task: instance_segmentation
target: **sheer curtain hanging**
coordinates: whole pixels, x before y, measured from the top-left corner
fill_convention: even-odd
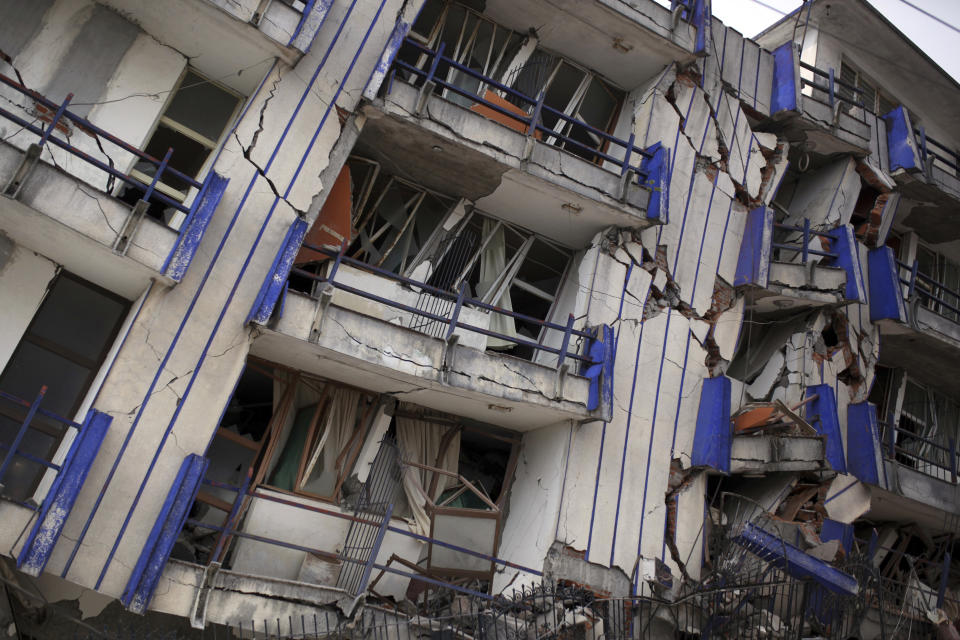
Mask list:
[[[484,298],[491,288],[497,284],[497,280],[506,271],[506,244],[503,224],[496,229],[480,257],[480,268],[479,281],[477,287],[479,297]],[[517,336],[514,318],[499,313],[491,312],[489,329],[506,336],[513,337]],[[512,311],[512,300],[508,287],[499,300],[489,300],[490,304],[496,305],[506,310]],[[491,337],[487,337],[487,347],[495,349],[505,349],[515,346],[513,342]],[[483,220],[482,232],[485,239],[498,223],[494,220],[487,218]]]
[[[433,466],[456,473],[459,467],[460,433],[455,433],[451,439],[442,460],[437,465],[437,460],[442,442],[449,429],[456,427],[445,427],[437,423],[401,415],[396,417],[396,427],[398,442],[402,460]],[[403,486],[413,518],[415,531],[423,535],[430,535],[430,520],[425,509],[428,491],[434,475],[437,475],[437,486],[430,500],[435,501],[446,488],[456,482],[455,478],[407,465],[403,467]]]
[[[336,487],[340,471],[337,467],[337,459],[342,451],[347,446],[356,427],[361,395],[359,390],[339,387],[333,390],[328,401],[328,410],[321,426],[317,430],[319,436],[316,440],[299,485],[299,489],[319,496],[330,496]]]

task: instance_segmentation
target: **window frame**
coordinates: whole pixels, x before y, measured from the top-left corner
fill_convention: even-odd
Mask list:
[[[141,144],[141,149],[146,149],[161,126],[169,128],[175,132],[205,147],[208,151],[207,157],[195,176],[190,176],[194,179],[208,171],[216,151],[225,141],[231,127],[246,102],[247,98],[238,92],[206,75],[188,64],[184,68],[173,87],[167,94],[167,98],[153,125]],[[213,140],[170,118],[166,114],[187,76],[191,73],[201,78],[203,81],[237,98],[237,104],[225,123],[218,139]],[[185,192],[176,189],[159,180],[155,186],[156,190],[181,203],[187,203],[195,189],[191,187]],[[135,168],[138,158],[133,158],[127,174],[146,185],[152,184],[153,177]],[[176,214],[182,216],[181,211]]]

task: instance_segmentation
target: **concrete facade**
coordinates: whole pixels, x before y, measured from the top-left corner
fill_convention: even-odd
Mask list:
[[[88,620],[127,629],[230,630],[236,638],[385,633],[477,635],[485,628],[532,637],[573,632],[620,638],[698,636],[757,625],[774,637],[891,637],[880,592],[893,596],[916,626],[960,619],[951,556],[960,516],[956,496],[960,414],[950,356],[960,348],[960,258],[952,214],[960,204],[960,127],[952,110],[960,88],[862,0],[831,13],[817,0],[802,35],[787,18],[751,41],[711,16],[706,0],[669,9],[651,0],[574,2],[413,0],[177,0],[166,9],[133,0],[53,0],[0,7],[0,188],[0,465],[0,567],[15,629],[33,638]],[[934,96],[927,104],[842,35],[857,19],[913,60]],[[753,579],[792,586],[765,602],[743,595]],[[60,604],[55,623],[25,619],[37,599]],[[873,104],[850,104],[872,86]]]

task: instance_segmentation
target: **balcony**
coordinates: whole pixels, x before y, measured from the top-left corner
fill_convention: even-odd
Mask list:
[[[69,110],[71,95],[60,105],[0,73],[0,82],[31,107],[1,107],[0,117],[18,129],[13,141],[0,143],[0,180],[4,197],[0,199],[0,229],[15,242],[53,259],[73,272],[129,298],[137,296],[153,278],[172,284],[182,279],[227,182],[211,171],[202,184],[169,166],[172,148],[159,160]],[[160,180],[164,175],[184,183],[196,193],[190,206],[171,196]],[[154,209],[172,211],[183,217],[177,231],[153,216]],[[116,167],[122,163],[143,168],[125,173]],[[122,190],[134,206],[111,194]]]
[[[763,207],[750,211],[738,262],[735,286],[748,288],[748,306],[762,313],[775,313],[790,309],[836,306],[864,300],[864,289],[860,274],[856,243],[851,225],[842,225],[829,231],[813,231],[809,219],[804,218],[801,226],[774,222],[774,210]]]
[[[465,295],[470,279],[461,281],[455,293],[425,281],[403,276],[323,247],[304,245],[304,249],[329,258],[317,273],[294,267],[292,275],[311,284],[312,293],[301,293],[288,288],[272,314],[255,318],[266,326],[252,345],[252,354],[380,392],[395,391],[422,405],[525,432],[569,419],[579,420],[608,415],[612,365],[609,328],[576,329],[571,315],[565,326],[487,302],[493,298],[503,303],[506,294],[493,293],[484,300]],[[517,278],[506,272],[495,290],[510,291],[519,305]],[[514,260],[514,274],[523,266]]]
[[[634,135],[612,135],[617,104],[602,80],[563,61],[555,62],[587,90],[579,99],[585,101],[573,112],[550,90],[537,88],[537,98],[514,87],[522,85],[530,63],[516,71],[511,87],[494,79],[492,70],[462,64],[444,54],[444,42],[435,51],[409,37],[401,48],[385,85],[385,93],[368,108],[363,137],[377,142],[377,146],[403,154],[420,172],[454,184],[466,174],[485,178],[483,207],[516,208],[517,194],[532,189],[540,194],[536,203],[526,201],[528,207],[565,216],[576,215],[579,245],[605,226],[647,226],[665,220],[666,199],[660,197],[666,180],[665,151],[657,144],[644,149],[636,146]],[[584,119],[589,107],[593,125]]]
[[[863,107],[860,89],[839,79],[834,69],[822,69],[802,61],[797,46],[792,42],[787,42],[774,50],[774,75],[771,114],[790,140],[804,140],[811,151],[827,156],[837,153],[869,154],[877,158],[879,167],[885,168],[886,154],[884,121]]]
[[[4,544],[16,558],[17,568],[30,575],[39,577],[52,553],[111,422],[111,417],[94,410],[89,411],[83,423],[73,422],[42,406],[47,399],[47,406],[59,400],[58,390],[42,386],[31,401],[0,390],[0,535]],[[29,528],[29,535],[22,537]]]
[[[496,556],[521,444],[520,434],[450,413],[442,413],[374,392],[251,357],[223,417],[206,458],[188,454],[168,493],[171,510],[160,513],[154,530],[164,532],[147,543],[121,600],[129,609],[141,613],[149,608],[191,617],[195,627],[209,621],[236,625],[237,600],[258,601],[257,608],[276,606],[258,599],[271,595],[317,607],[337,603],[348,616],[368,588],[383,596],[414,599],[426,587],[472,593],[458,582],[464,578],[490,582],[497,567],[507,565],[539,576],[538,571],[514,565]],[[158,588],[162,576],[170,588]],[[171,557],[174,539],[181,541]]]
[[[869,252],[870,320],[879,323],[883,337],[882,362],[904,368],[924,381],[948,390],[952,393],[960,393],[960,386],[954,374],[953,363],[960,354],[960,293],[929,276],[920,272],[918,263],[908,264],[897,260],[889,247],[880,247]]]

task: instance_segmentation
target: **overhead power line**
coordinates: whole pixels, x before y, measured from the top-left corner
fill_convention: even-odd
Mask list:
[[[960,28],[951,24],[932,13],[914,4],[908,0],[898,0],[902,3],[910,7],[946,27],[960,34]]]

